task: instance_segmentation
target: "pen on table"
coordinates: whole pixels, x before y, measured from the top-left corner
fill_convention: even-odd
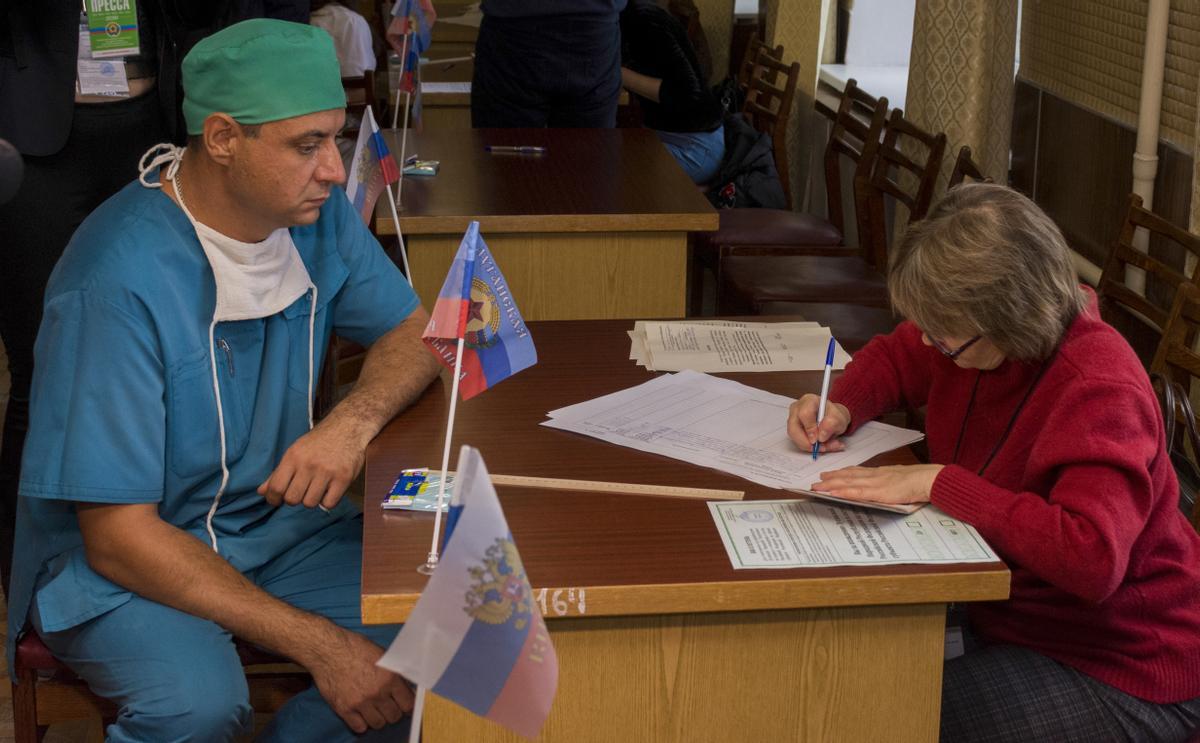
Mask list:
[[[834,356],[836,345],[835,339],[831,337],[828,345],[824,369],[824,373],[817,416],[818,434],[819,437],[819,426],[825,415],[827,405],[829,388]],[[813,461],[817,459],[820,445],[819,440],[813,443],[812,454]]]
[[[486,145],[484,150],[494,153],[540,154],[544,154],[547,150],[542,146],[515,146],[493,145]]]

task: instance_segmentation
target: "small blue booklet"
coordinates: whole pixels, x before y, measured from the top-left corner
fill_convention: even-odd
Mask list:
[[[441,479],[441,472],[430,472],[428,468],[404,469],[381,504],[384,509],[395,509],[425,511],[437,511],[437,502]],[[442,512],[447,511],[453,491],[454,475],[447,475]]]

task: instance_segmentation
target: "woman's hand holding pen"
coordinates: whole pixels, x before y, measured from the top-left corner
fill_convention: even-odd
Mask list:
[[[821,442],[821,452],[832,452],[844,450],[845,445],[838,437],[848,428],[850,421],[850,413],[844,405],[831,401],[827,403],[824,419],[818,422],[817,417],[821,396],[809,393],[790,405],[787,426],[788,435],[795,444],[806,451],[811,450],[814,444]]]

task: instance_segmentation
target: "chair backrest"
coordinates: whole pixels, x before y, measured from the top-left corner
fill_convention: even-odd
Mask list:
[[[759,39],[756,31],[751,36],[746,46],[744,54],[738,68],[736,82],[744,97],[748,90],[751,79],[760,51],[778,60],[782,60],[784,49],[782,44],[771,47]]]
[[[377,122],[382,114],[378,100],[375,85],[375,72],[371,70],[365,70],[363,76],[347,77],[340,78],[347,97],[347,105],[346,109],[348,120],[356,121],[361,119],[364,110],[370,106]],[[343,136],[357,133],[357,129],[352,126],[343,132]]]
[[[800,71],[799,62],[785,64],[765,52],[760,51],[753,69],[742,113],[757,130],[771,136],[775,163],[789,210],[791,206],[790,180],[787,153],[787,133],[791,110]],[[778,78],[781,74],[786,76],[781,85]]]
[[[828,221],[845,235],[845,220],[842,196],[841,160],[844,156],[854,163],[853,178],[867,175],[874,164],[886,120],[888,101],[886,97],[877,99],[859,88],[855,79],[849,79],[846,84],[834,117],[824,155],[824,163]]]
[[[952,188],[963,183],[968,177],[973,182],[982,182],[991,183],[992,179],[984,174],[978,164],[973,161],[971,148],[967,145],[963,145],[959,150],[948,183],[948,188]]]
[[[860,241],[866,259],[880,271],[886,270],[888,248],[891,236],[886,217],[886,201],[888,197],[908,208],[908,224],[922,219],[930,206],[946,146],[945,133],[931,134],[905,119],[901,110],[894,109],[884,129],[884,136],[869,174],[855,178],[856,208]],[[911,157],[905,150],[914,153]]]
[[[1152,371],[1150,378],[1157,395],[1163,417],[1165,438],[1171,463],[1176,472],[1179,489],[1179,506],[1195,530],[1200,534],[1200,466],[1197,462],[1197,454],[1200,450],[1200,435],[1186,385],[1172,379],[1166,374]],[[1197,307],[1197,296],[1193,295],[1187,302]]]
[[[1181,285],[1190,282],[1195,284],[1200,276],[1200,237],[1169,222],[1143,207],[1141,197],[1131,193],[1123,223],[1110,249],[1097,289],[1102,316],[1119,327],[1126,326],[1130,317],[1136,317],[1155,331],[1161,341],[1175,299]],[[1198,259],[1197,267],[1190,276],[1155,256],[1138,250],[1134,245],[1135,229],[1144,228],[1161,241],[1165,240],[1180,246]],[[1145,272],[1145,293],[1139,293],[1127,284],[1127,267],[1135,267]]]

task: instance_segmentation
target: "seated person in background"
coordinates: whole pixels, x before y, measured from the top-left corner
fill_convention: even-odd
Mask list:
[[[892,303],[907,319],[892,334],[875,338],[856,355],[831,390],[826,416],[817,422],[818,396],[806,395],[791,406],[787,433],[806,452],[817,439],[829,451],[844,448],[837,437],[890,410],[927,405],[927,439],[932,465],[854,467],[823,473],[813,488],[851,499],[898,503],[929,503],[976,528],[1012,570],[1010,599],[970,605],[967,653],[944,664],[941,728],[942,741],[1184,741],[1200,723],[1200,539],[1179,509],[1178,484],[1165,445],[1161,413],[1146,373],[1126,341],[1099,317],[1095,295],[1079,285],[1066,243],[1057,227],[1034,203],[1013,190],[989,183],[956,187],[906,232],[888,267]]]
[[[377,63],[370,26],[364,17],[337,0],[312,0],[310,20],[311,25],[324,29],[333,39],[341,77],[361,77],[366,70],[375,70]]]
[[[724,136],[721,107],[702,75],[698,61],[683,27],[668,11],[649,0],[631,0],[620,16],[622,43],[622,85],[639,99],[645,125],[653,130],[692,180],[701,185],[708,183],[719,171],[724,154]]]
[[[159,145],[143,157],[142,176],[99,207],[77,230],[50,280],[37,346],[30,433],[22,470],[14,579],[9,608],[9,650],[28,619],[54,654],[120,710],[107,738],[115,741],[228,740],[251,729],[252,717],[246,683],[231,634],[289,658],[311,671],[315,686],[293,698],[273,719],[263,738],[282,741],[350,741],[371,727],[380,740],[399,740],[413,699],[406,681],[374,665],[397,628],[363,626],[360,617],[361,513],[342,496],[362,466],[366,443],[435,377],[438,367],[419,339],[427,318],[411,288],[385,256],[337,185],[346,177],[332,139],[344,116],[344,95],[330,36],[310,25],[251,19],[201,40],[182,62],[188,148]],[[357,387],[316,427],[310,418],[316,369],[333,331],[370,347]]]

